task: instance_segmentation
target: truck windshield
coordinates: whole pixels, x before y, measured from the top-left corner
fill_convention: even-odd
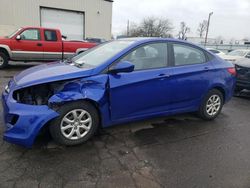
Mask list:
[[[111,58],[115,55],[123,50],[133,43],[135,41],[120,41],[116,40],[118,41],[114,41],[106,43],[105,43],[87,51],[80,54],[72,58],[71,61],[77,65],[81,66],[85,65],[93,67],[95,67],[103,63]]]
[[[12,38],[15,34],[16,36],[16,32],[17,33],[23,28],[20,28],[16,30],[5,38]]]

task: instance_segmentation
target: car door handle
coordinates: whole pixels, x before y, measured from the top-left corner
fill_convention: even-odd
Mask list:
[[[161,78],[167,78],[171,76],[168,74],[167,74],[162,73],[157,76]]]
[[[37,43],[37,46],[42,46],[42,43]]]
[[[211,69],[208,67],[204,67],[205,72],[206,71],[209,71]]]

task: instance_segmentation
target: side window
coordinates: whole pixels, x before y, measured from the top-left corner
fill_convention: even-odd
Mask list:
[[[45,30],[44,32],[45,40],[48,41],[57,41],[57,36],[56,31],[50,30]]]
[[[20,34],[22,40],[40,40],[40,31],[37,29],[28,29],[24,31]]]
[[[173,44],[174,55],[175,61],[175,66],[187,65],[192,64],[198,64],[205,63],[206,61],[206,57],[204,53],[200,50],[186,45],[180,44]]]
[[[165,43],[153,43],[151,44],[145,45],[136,49],[125,56],[122,60],[125,60],[130,62],[135,65],[135,70],[141,70],[159,68],[168,66],[167,65],[167,44]]]
[[[216,50],[210,50],[211,52],[216,54],[220,52]]]

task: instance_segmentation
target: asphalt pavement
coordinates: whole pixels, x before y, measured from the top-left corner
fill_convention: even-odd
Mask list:
[[[28,149],[7,143],[0,139],[0,188],[9,187],[16,187],[33,188],[40,187],[48,188],[65,187],[69,188],[86,187],[98,187],[112,188],[126,187],[131,188],[135,187],[150,188],[160,187],[181,188],[207,187],[216,188],[250,188],[250,92],[245,91],[238,97],[233,98],[229,103],[225,105],[221,115],[214,121],[204,121],[191,114],[187,114],[131,123],[117,126],[103,130],[87,143],[73,147],[65,147],[55,144],[48,135],[40,136],[32,149]],[[15,64],[4,70],[0,70],[0,91],[2,92],[5,85],[12,76],[31,65]],[[1,137],[4,131],[3,118],[0,114],[0,133]],[[0,113],[2,112],[2,107],[0,107]]]

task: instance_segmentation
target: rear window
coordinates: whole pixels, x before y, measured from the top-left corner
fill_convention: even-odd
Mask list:
[[[45,30],[44,34],[46,42],[47,41],[57,41],[57,38],[56,31],[49,30]]]
[[[174,55],[175,61],[175,65],[178,66],[186,65],[197,64],[201,64],[206,62],[206,57],[203,51],[193,47],[187,45],[181,44],[175,43],[177,44],[173,44]]]

